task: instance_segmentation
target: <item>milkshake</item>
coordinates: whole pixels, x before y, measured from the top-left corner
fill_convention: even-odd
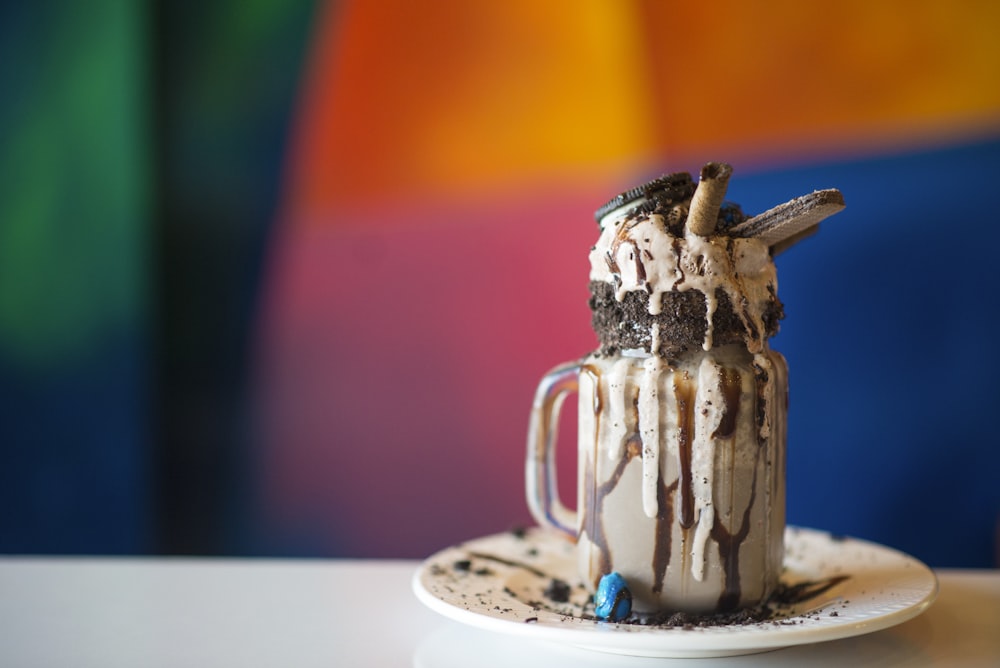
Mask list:
[[[767,345],[783,316],[773,256],[814,229],[820,220],[844,207],[839,191],[819,191],[752,218],[723,200],[731,167],[710,162],[697,183],[686,173],[668,175],[620,195],[596,212],[601,234],[590,254],[590,308],[600,347],[582,361],[549,374],[562,381],[540,387],[529,442],[529,504],[540,521],[562,529],[576,538],[580,577],[593,590],[604,575],[617,571],[629,585],[635,612],[674,611],[708,613],[760,605],[776,587],[782,566],[785,519],[785,466],[788,374],[784,358]],[[571,390],[578,391],[578,513],[571,514],[553,498],[552,481],[531,472],[550,465],[554,407]]]

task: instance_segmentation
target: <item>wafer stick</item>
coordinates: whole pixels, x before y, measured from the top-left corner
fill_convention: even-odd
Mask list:
[[[726,163],[707,163],[701,170],[699,182],[692,198],[686,223],[689,231],[700,236],[708,236],[715,232],[719,213],[726,191],[729,178],[732,173],[732,167]]]
[[[819,229],[819,224],[816,224],[805,229],[770,246],[770,250],[772,257],[776,256],[783,252],[800,241],[817,233]]]
[[[812,233],[822,220],[844,209],[844,198],[838,189],[826,189],[796,198],[753,217],[731,228],[728,233],[734,237],[756,237],[772,248],[773,253],[780,252],[796,241]]]

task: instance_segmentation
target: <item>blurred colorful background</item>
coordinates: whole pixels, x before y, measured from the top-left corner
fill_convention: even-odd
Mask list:
[[[885,542],[937,566],[997,566],[1000,510],[1000,437],[994,421],[1000,358],[992,348],[1000,320],[995,274],[1000,218],[995,201],[1000,170],[1000,8],[993,2],[693,3],[598,0],[506,3],[272,0],[195,2],[97,0],[83,4],[52,1],[0,9],[0,553],[268,555],[326,557],[419,557],[455,542],[530,522],[523,496],[524,439],[534,386],[548,369],[594,348],[587,306],[587,252],[598,236],[592,211],[618,192],[668,171],[696,171],[710,159],[734,164],[728,197],[753,214],[817,188],[840,187],[848,208],[777,261],[787,317],[773,343],[790,364],[789,522]],[[572,490],[573,446],[561,448],[562,487]]]

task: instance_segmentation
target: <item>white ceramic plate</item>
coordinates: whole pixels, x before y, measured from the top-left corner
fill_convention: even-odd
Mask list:
[[[804,582],[829,582],[848,577],[810,599],[785,608],[771,620],[747,624],[686,628],[654,627],[596,621],[583,614],[587,594],[580,585],[572,586],[567,604],[556,603],[545,593],[553,578],[576,583],[573,545],[555,533],[540,529],[488,536],[445,549],[426,560],[414,575],[413,588],[418,598],[432,610],[459,622],[484,629],[610,653],[657,657],[713,657],[746,654],[864,634],[890,627],[919,615],[934,601],[938,588],[934,573],[919,561],[893,549],[857,539],[835,537],[820,531],[790,527],[786,533],[785,572],[781,581],[789,586]]]

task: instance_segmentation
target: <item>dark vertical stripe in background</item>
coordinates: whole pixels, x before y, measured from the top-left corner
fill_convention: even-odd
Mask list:
[[[163,553],[223,553],[241,549],[244,523],[253,500],[244,485],[248,455],[247,411],[248,349],[260,280],[262,255],[276,207],[286,135],[306,47],[313,2],[180,2],[160,0],[154,3],[155,156],[157,201],[153,216],[156,244],[155,298],[157,324],[155,342],[158,397],[153,449],[156,528],[155,551]]]

